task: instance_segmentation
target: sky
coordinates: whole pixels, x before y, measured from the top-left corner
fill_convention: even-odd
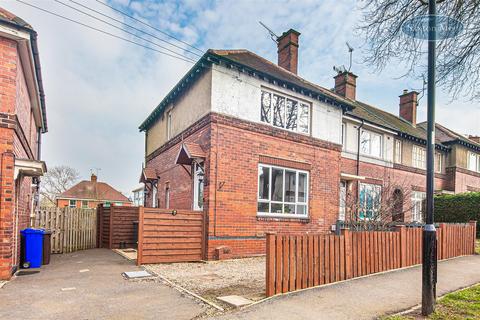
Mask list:
[[[139,132],[138,126],[188,70],[192,64],[126,42],[48,14],[13,0],[0,0],[0,5],[30,23],[37,32],[46,99],[49,132],[43,136],[42,154],[47,166],[68,165],[78,170],[82,179],[89,179],[91,170],[98,172],[99,180],[107,182],[128,196],[138,183],[144,156],[144,133]],[[356,31],[361,17],[360,2],[355,0],[291,1],[255,1],[251,0],[213,1],[188,0],[182,1],[155,1],[107,0],[108,4],[137,18],[202,50],[210,48],[221,49],[246,48],[276,63],[277,58],[276,45],[270,38],[268,33],[257,21],[262,21],[278,35],[291,28],[300,31],[299,75],[326,88],[333,88],[333,66],[348,65],[349,57],[345,42],[349,42],[354,48],[352,71],[357,75],[357,99],[397,114],[399,97],[403,90],[422,87],[419,81],[398,77],[403,74],[401,64],[393,62],[380,72],[362,63],[365,54],[362,49],[363,42]],[[436,118],[438,122],[460,133],[480,135],[480,104],[463,98],[452,102],[447,93],[438,91]],[[159,50],[165,50],[126,33],[135,31],[114,22],[120,29],[116,29],[52,0],[26,0],[27,2],[91,26]],[[94,0],[75,0],[84,5],[183,47],[183,44],[126,17]],[[418,122],[426,120],[426,97],[419,103]],[[58,0],[81,10],[94,14],[68,0]],[[180,51],[175,47],[165,44],[169,49]],[[163,45],[158,39],[150,38],[154,42]],[[192,59],[199,58],[184,51]]]

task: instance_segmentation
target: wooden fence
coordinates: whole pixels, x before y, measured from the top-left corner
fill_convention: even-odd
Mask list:
[[[203,231],[204,226],[203,221],[203,212],[199,212],[182,210],[175,210],[152,208],[145,208],[141,207],[140,210],[137,261],[137,265],[152,263],[177,262],[198,261],[202,259],[204,246]]]
[[[269,296],[334,282],[388,270],[420,264],[422,260],[422,230],[419,226],[412,228],[401,226],[395,231],[373,231],[355,232],[343,229],[341,235],[308,234],[304,235],[278,234],[267,234],[266,247],[266,295]],[[465,255],[475,254],[475,242],[476,222],[465,224],[441,224],[437,230],[437,259],[445,259]]]
[[[51,253],[67,253],[79,250],[94,248],[96,247],[97,231],[97,213],[95,209],[66,208],[46,207],[36,211],[32,226],[35,228],[40,228],[52,231],[51,242]]]
[[[98,205],[98,220],[97,224],[98,228],[98,247],[113,249],[124,248],[133,248],[137,247],[137,239],[134,222],[139,221],[139,207],[127,206],[117,206],[103,207],[103,205]]]

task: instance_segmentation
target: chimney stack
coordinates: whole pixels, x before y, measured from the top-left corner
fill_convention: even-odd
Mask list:
[[[402,95],[400,95],[399,114],[400,117],[409,122],[416,127],[417,113],[417,100],[418,92],[414,91],[408,92],[408,90],[404,90]]]
[[[351,72],[346,71],[340,72],[334,77],[335,81],[335,86],[334,91],[338,94],[343,96],[348,99],[355,100],[356,98],[356,82],[357,76]]]
[[[97,175],[93,174],[91,174],[91,182],[97,182]]]
[[[475,136],[469,135],[469,136],[468,138],[473,141],[480,144],[480,136]]]
[[[299,37],[300,33],[296,30],[290,29],[282,34],[277,40],[278,52],[278,65],[283,68],[293,73],[297,74],[298,66],[298,57]]]

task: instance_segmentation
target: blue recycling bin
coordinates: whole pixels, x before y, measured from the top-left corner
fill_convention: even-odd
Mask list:
[[[24,267],[33,268],[40,268],[42,264],[43,252],[43,242],[44,230],[38,229],[23,229],[21,233],[25,242],[25,256]]]

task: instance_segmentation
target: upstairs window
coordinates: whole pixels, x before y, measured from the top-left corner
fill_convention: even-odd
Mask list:
[[[441,173],[442,171],[442,154],[438,152],[436,152],[435,155],[435,172],[437,173]]]
[[[426,149],[423,147],[419,147],[421,146],[414,145],[412,149],[412,166],[416,168],[422,169],[426,169]]]
[[[371,131],[366,130],[362,130],[360,140],[360,149],[362,154],[379,158],[383,157],[382,156],[382,135]]]
[[[167,140],[170,140],[172,137],[172,114],[170,110],[167,114],[167,120],[166,118],[167,124]]]
[[[398,164],[401,164],[402,162],[402,141],[397,139],[395,139],[395,147],[394,151],[395,153],[394,158],[394,162]]]
[[[308,134],[310,126],[310,105],[292,98],[275,93],[268,92],[262,90],[261,101],[261,114],[260,121],[269,124],[273,126],[300,133]]]
[[[480,172],[480,155],[472,152],[468,152],[467,166],[468,170],[478,172]]]

